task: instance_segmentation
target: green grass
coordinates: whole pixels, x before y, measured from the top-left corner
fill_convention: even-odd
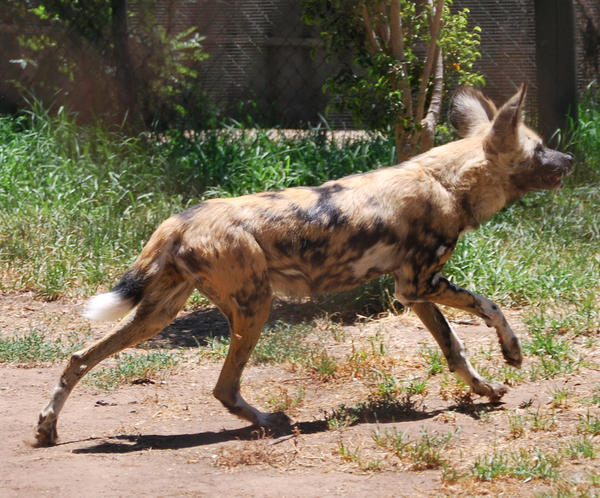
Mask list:
[[[478,458],[472,466],[471,471],[473,476],[482,481],[491,481],[498,478],[505,477],[514,477],[522,480],[539,478],[538,479],[554,480],[558,479],[561,460],[558,456],[547,454],[539,450],[531,450],[521,449],[521,450],[508,453],[495,452],[491,455],[484,455]]]
[[[52,362],[64,359],[83,345],[80,337],[74,335],[65,340],[58,339],[54,340],[48,340],[43,332],[34,329],[24,335],[13,336],[6,338],[0,337],[0,363],[21,363],[30,364]]]
[[[418,470],[438,468],[442,467],[447,464],[443,455],[443,451],[449,444],[455,433],[440,434],[436,432],[430,433],[425,429],[421,429],[421,434],[420,438],[411,440],[404,432],[395,430],[382,432],[375,431],[372,436],[376,444],[381,447],[391,451],[402,459],[406,458],[411,460],[413,469]]]
[[[166,351],[155,351],[155,352],[138,355],[126,353],[122,353],[116,356],[117,364],[114,366],[101,368],[93,372],[86,378],[85,382],[89,383],[103,390],[108,390],[113,389],[123,384],[137,380],[145,380],[165,374],[173,370],[180,362],[180,358],[177,354]]]
[[[338,146],[325,140],[318,129],[298,139],[269,138],[265,132],[251,133],[239,128],[227,128],[190,139],[175,131],[160,140],[126,136],[97,127],[78,127],[64,111],[52,116],[41,108],[35,109],[18,117],[0,116],[0,291],[32,289],[49,300],[65,294],[91,294],[99,285],[112,285],[139,252],[144,242],[162,220],[208,197],[220,195],[230,196],[303,184],[318,184],[328,179],[374,168],[390,162],[392,152],[387,141],[376,137]]]
[[[308,363],[315,354],[315,348],[310,346],[305,339],[308,334],[312,329],[309,323],[291,324],[282,321],[278,321],[267,326],[261,335],[258,343],[252,354],[252,361],[259,364],[266,364],[281,363],[285,361],[295,362],[304,364]]]
[[[318,129],[293,138],[273,137],[264,132],[227,127],[191,138],[176,130],[159,137],[131,137],[99,127],[78,127],[65,111],[51,114],[38,107],[18,117],[0,116],[0,291],[33,290],[49,300],[62,295],[92,294],[99,287],[115,283],[161,220],[208,197],[237,195],[298,185],[316,185],[326,180],[392,163],[393,143],[374,136],[352,143],[333,144]],[[600,106],[590,99],[582,104],[580,126],[565,139],[579,158],[576,178],[560,191],[531,194],[461,240],[445,271],[454,281],[506,305],[535,305],[551,301],[589,311],[596,310],[600,278],[600,265],[597,249],[600,245],[600,224],[596,223],[600,205],[600,190],[596,185],[600,175],[600,124]],[[390,280],[377,279],[358,294],[347,294],[342,298],[371,311],[390,301]]]

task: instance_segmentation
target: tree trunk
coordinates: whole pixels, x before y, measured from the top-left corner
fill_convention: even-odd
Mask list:
[[[111,22],[111,31],[113,46],[113,59],[116,69],[117,95],[120,108],[119,111],[120,119],[126,118],[128,114],[136,116],[137,112],[137,100],[135,78],[129,50],[128,38],[129,34],[127,19],[127,0],[111,0],[112,17]]]

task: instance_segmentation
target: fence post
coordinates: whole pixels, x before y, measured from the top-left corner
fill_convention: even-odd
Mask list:
[[[573,2],[569,0],[535,0],[536,56],[538,95],[538,103],[539,130],[547,141],[558,128],[564,129],[567,116],[577,118],[577,100],[574,15]]]

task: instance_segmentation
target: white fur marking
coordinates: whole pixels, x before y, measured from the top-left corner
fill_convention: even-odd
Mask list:
[[[350,265],[354,278],[363,278],[372,268],[377,268],[384,274],[388,264],[393,260],[392,255],[392,251],[396,250],[395,246],[386,244],[382,242],[379,242],[364,252],[360,259]]]
[[[92,297],[87,303],[84,310],[83,315],[86,319],[97,321],[105,321],[118,319],[129,311],[132,307],[132,303],[127,299],[125,299],[116,292],[109,292]]]

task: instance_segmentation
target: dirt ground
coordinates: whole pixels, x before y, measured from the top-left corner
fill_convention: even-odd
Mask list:
[[[335,427],[327,425],[328,412],[369,399],[369,385],[356,375],[338,375],[326,380],[289,365],[249,365],[244,374],[242,388],[248,401],[262,407],[275,397],[289,397],[302,391],[302,401],[287,410],[295,425],[295,433],[281,437],[268,437],[226,412],[211,394],[222,362],[188,353],[188,361],[163,378],[102,391],[85,381],[78,385],[66,404],[58,423],[59,445],[47,448],[34,448],[30,445],[38,412],[45,405],[62,369],[62,362],[32,366],[0,364],[0,416],[5,442],[0,448],[0,496],[26,496],[221,496],[294,497],[333,496],[530,496],[547,491],[555,493],[566,488],[594,493],[594,486],[578,487],[590,473],[598,472],[598,459],[562,459],[560,480],[505,478],[484,482],[466,476],[477,456],[519,448],[538,449],[561,456],[561,447],[578,436],[577,423],[591,409],[585,402],[599,386],[598,352],[581,347],[587,363],[575,373],[537,381],[525,380],[512,387],[501,403],[491,406],[483,398],[466,396],[447,384],[447,372],[428,379],[427,390],[406,413]],[[435,343],[409,313],[337,325],[334,340],[327,324],[315,327],[330,355],[342,359],[377,340],[385,344],[386,354],[383,363],[405,378],[426,377],[426,363],[418,352]],[[40,329],[49,337],[65,336],[72,332],[100,337],[111,324],[93,324],[91,334],[87,323],[78,314],[81,303],[70,301],[42,302],[27,294],[0,295],[0,338]],[[374,434],[401,431],[416,439],[423,432],[454,435],[444,454],[458,478],[439,468],[421,468],[374,443]],[[215,309],[187,311],[145,348],[185,349],[208,332],[222,332],[227,324]],[[493,331],[466,317],[454,316],[453,324],[471,352],[484,351],[492,358],[490,368],[502,365]],[[535,415],[537,409],[538,418],[552,417],[545,430],[526,422],[522,435],[511,431],[511,414]],[[570,393],[570,403],[550,403],[557,389]],[[526,335],[518,313],[508,313],[518,335]]]

